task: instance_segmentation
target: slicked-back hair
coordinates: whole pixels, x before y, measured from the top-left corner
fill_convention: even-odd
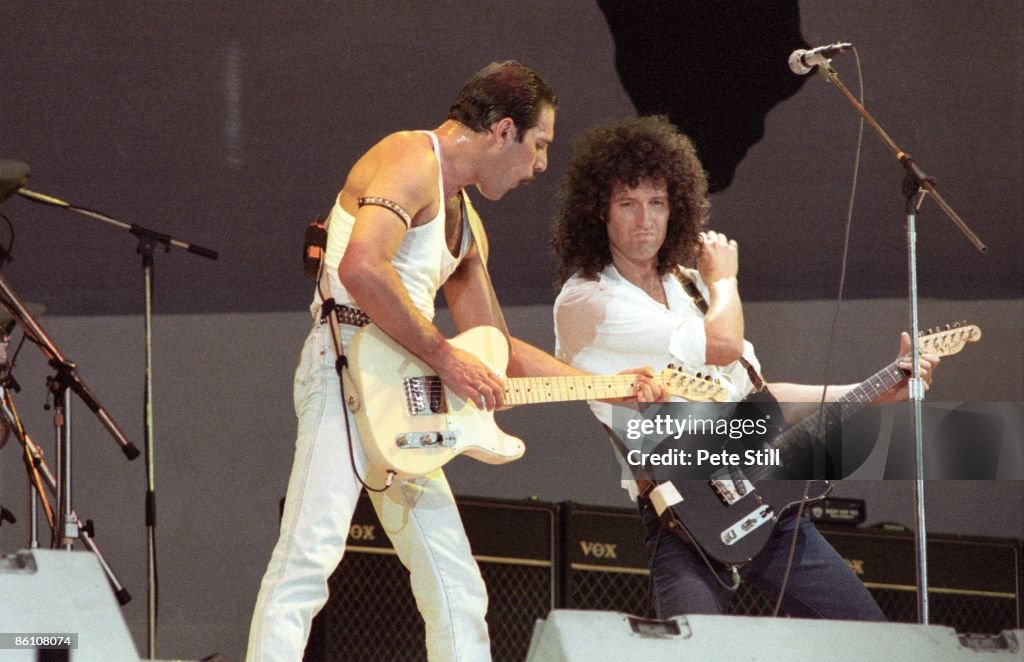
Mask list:
[[[707,223],[710,206],[707,199],[707,179],[692,142],[664,116],[649,116],[618,121],[590,129],[576,141],[567,172],[561,182],[557,197],[552,244],[559,258],[558,285],[577,272],[591,279],[613,261],[606,228],[611,194],[617,184],[635,188],[644,180],[665,184],[670,213],[665,240],[658,252],[657,272],[663,274],[695,256],[699,233]]]
[[[535,71],[513,59],[490,64],[472,76],[464,85],[455,104],[450,108],[448,119],[456,120],[478,133],[487,132],[494,123],[506,117],[512,118],[516,129],[516,142],[522,142],[525,132],[537,125],[539,115],[545,106],[557,108],[557,99],[554,92]]]

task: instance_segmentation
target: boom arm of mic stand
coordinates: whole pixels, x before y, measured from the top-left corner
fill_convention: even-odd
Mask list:
[[[967,225],[942,197],[934,187],[934,180],[923,173],[912,158],[900,148],[842,82],[830,64],[826,63],[818,66],[818,71],[827,82],[835,86],[872,128],[907,171],[910,176],[917,180],[918,185],[932,195],[940,207],[975,247],[980,252],[987,252],[987,247]]]
[[[128,439],[98,401],[77,373],[74,363],[68,361],[24,307],[4,278],[0,274],[0,302],[24,330],[36,343],[49,360],[49,364],[58,371],[57,379],[72,389],[95,414],[121,448],[126,457],[131,461],[141,453]]]
[[[68,210],[115,226],[141,238],[148,239],[163,245],[168,249],[173,246],[209,259],[218,260],[219,253],[214,250],[177,240],[166,234],[156,232],[135,224],[128,224],[98,212],[73,205],[63,200],[56,198],[21,187],[16,193],[34,202],[60,207]]]

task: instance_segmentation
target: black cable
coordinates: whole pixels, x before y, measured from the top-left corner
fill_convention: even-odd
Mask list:
[[[388,471],[388,477],[383,487],[377,488],[368,484],[358,470],[354,455],[353,440],[346,397],[343,370],[347,368],[347,360],[340,336],[340,328],[336,335],[330,317],[335,315],[335,303],[333,297],[325,299],[321,286],[326,250],[318,268],[316,289],[322,303],[321,310],[321,323],[326,322],[329,326],[337,357],[335,369],[338,376],[342,406],[344,417],[349,459],[353,473],[363,488],[371,492],[382,493],[389,488],[395,475],[394,471]]]

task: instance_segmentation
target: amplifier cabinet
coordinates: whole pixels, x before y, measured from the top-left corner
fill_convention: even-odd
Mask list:
[[[331,662],[337,660],[377,660],[412,661],[425,660],[424,627],[409,586],[408,573],[395,554],[366,494],[362,495],[350,528],[345,556],[328,582],[331,597],[315,620],[304,662]],[[475,557],[488,590],[489,604],[488,617],[493,660],[524,660],[536,620],[544,617],[555,605],[555,560],[554,544],[557,521],[557,507],[545,503],[467,499],[458,499],[458,506]]]
[[[561,506],[561,538],[560,542],[561,580],[559,584],[559,607],[567,609],[587,609],[617,611],[640,616],[653,616],[647,553],[644,546],[645,530],[637,510],[587,506],[568,502]]]
[[[562,517],[560,608],[582,610],[608,610],[650,618],[655,617],[647,553],[644,544],[646,530],[637,509],[607,508],[565,503],[562,507]],[[762,615],[771,613],[774,605],[754,588],[743,582],[733,596],[729,614]]]
[[[648,564],[643,542],[645,532],[638,513],[631,509],[600,508],[563,504],[562,570],[559,607],[570,609],[592,609],[616,611],[653,618]],[[996,634],[1021,627],[1022,563],[1021,545],[1018,541],[939,535],[929,535],[928,547],[930,624],[951,626],[963,634]],[[834,526],[819,526],[821,532],[869,589],[890,621],[909,623],[917,622],[916,546],[912,534]],[[732,597],[730,614],[760,616],[772,613],[774,600],[744,582]]]
[[[1018,541],[937,535],[928,536],[927,551],[930,623],[952,626],[960,633],[994,634],[1021,627],[1021,547]],[[889,619],[896,622],[917,622],[916,541],[911,533],[864,529],[822,528],[823,534],[870,590]]]
[[[586,506],[573,503],[555,504],[459,498],[459,510],[489,594],[488,621],[495,661],[525,659],[535,623],[553,609],[599,610],[653,617],[648,561],[643,543],[645,531],[637,510]],[[345,558],[329,581],[331,598],[315,622],[305,657],[306,662],[342,660],[426,660],[423,625],[412,598],[407,574],[382,530],[368,498],[363,496],[352,521]],[[931,535],[928,546],[930,623],[954,627],[959,633],[994,634],[1021,627],[1021,545],[1015,541]],[[914,539],[911,534],[821,525],[822,533],[863,581],[891,621],[911,623],[917,619]],[[773,602],[745,582],[733,596],[731,614],[757,616],[771,614]]]

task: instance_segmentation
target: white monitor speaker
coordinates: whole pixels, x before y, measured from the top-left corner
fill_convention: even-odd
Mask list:
[[[37,550],[25,550],[0,557],[0,660],[15,662],[35,662],[40,659],[66,659],[72,662],[139,662],[139,657],[112,590],[97,559],[90,551]],[[23,647],[28,636],[75,635],[74,646],[65,654],[59,650],[41,655],[36,646]],[[28,644],[40,642],[29,639]]]
[[[573,610],[553,610],[546,619],[537,621],[526,662],[580,662],[642,660],[646,662],[715,661],[776,662],[799,660],[827,660],[834,662],[881,660],[900,662],[979,660],[979,646],[987,649],[980,657],[990,661],[1022,659],[1021,641],[1024,631],[1018,630],[982,640],[964,641],[951,627],[908,624],[733,616],[689,615],[663,621],[639,618],[616,612]]]

